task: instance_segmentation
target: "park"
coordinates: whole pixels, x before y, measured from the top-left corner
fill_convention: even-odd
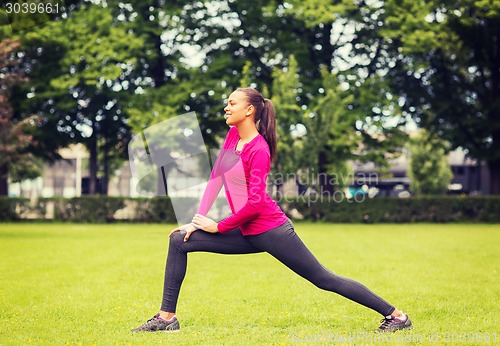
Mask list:
[[[153,0],[6,0],[0,7],[0,345],[262,345],[495,344],[499,343],[498,281],[500,230],[500,3],[481,0],[445,2],[399,0],[339,1]],[[189,261],[184,278],[184,255]]]

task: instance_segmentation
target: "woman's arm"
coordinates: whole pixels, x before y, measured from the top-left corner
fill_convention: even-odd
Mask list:
[[[197,213],[198,214],[206,216],[206,215],[212,206],[220,191],[223,185],[222,178],[220,175],[217,176],[213,174],[213,170],[208,182],[203,194]]]
[[[223,174],[222,163],[223,157],[228,145],[232,142],[232,140],[237,133],[237,131],[235,128],[231,128],[228,133],[224,142],[222,146],[222,149],[217,158],[215,162],[210,176],[206,187],[201,200],[197,213],[198,214],[206,216],[206,215],[211,208],[221,189],[223,185],[222,174]]]

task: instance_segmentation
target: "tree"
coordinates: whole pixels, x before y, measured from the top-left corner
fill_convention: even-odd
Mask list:
[[[252,65],[251,61],[247,61],[243,67],[241,75],[240,84],[241,87],[251,87],[253,83],[253,78],[252,73],[253,73],[252,69]]]
[[[339,74],[331,73],[326,66],[322,66],[322,79],[321,96],[315,97],[315,104],[311,111],[305,113],[304,120],[307,130],[307,139],[304,144],[301,163],[303,169],[311,174],[308,181],[315,181],[319,193],[330,195],[337,189],[347,186],[352,180],[351,171],[347,161],[373,162],[382,167],[387,167],[389,159],[399,156],[403,144],[408,138],[398,120],[390,122],[391,118],[398,114],[387,98],[382,96],[387,93],[387,88],[379,77],[375,75],[366,80],[356,89],[347,89],[341,83]]]
[[[207,144],[215,145],[217,136],[227,131],[223,116],[221,99],[226,98],[229,92],[239,86],[244,65],[251,66],[252,79],[267,98],[273,99],[279,109],[280,139],[284,153],[305,140],[292,137],[298,132],[289,130],[301,124],[307,127],[304,119],[294,119],[299,109],[307,114],[315,113],[324,96],[319,90],[323,88],[322,65],[337,77],[340,87],[336,92],[354,95],[350,104],[344,104],[350,127],[338,133],[349,141],[353,135],[363,141],[362,156],[383,162],[385,157],[381,149],[396,138],[385,127],[384,119],[392,117],[399,109],[387,106],[391,96],[377,67],[389,58],[382,53],[386,48],[379,32],[381,8],[363,1],[356,3],[345,0],[331,3],[314,0],[282,2],[274,1],[219,0],[206,2],[152,0],[148,1],[132,0],[126,3],[115,0],[109,0],[107,10],[98,5],[76,8],[66,23],[53,23],[28,35],[32,67],[45,66],[47,71],[38,71],[34,98],[28,103],[44,115],[53,137],[85,142],[92,148],[96,145],[105,153],[121,152],[105,141],[107,135],[103,130],[105,121],[118,116],[117,123],[127,125],[139,130],[147,127],[159,119],[191,111],[197,112]],[[94,45],[99,35],[101,44],[93,47],[83,45],[90,52],[100,57],[109,56],[99,62],[81,50],[84,41]],[[120,43],[126,37],[141,40],[142,49],[134,50],[134,39],[128,51]],[[282,168],[293,161],[293,152],[280,156]],[[96,73],[101,70],[112,76],[103,78],[106,84],[95,83]],[[68,43],[66,33],[76,32],[77,24],[82,31],[81,37],[72,36]],[[291,54],[297,60],[297,73],[291,73]],[[100,140],[85,136],[95,124],[93,131]],[[126,134],[126,126],[108,131]],[[109,32],[119,33],[115,42],[110,41]],[[310,166],[316,164],[317,157],[304,155],[310,159]],[[198,53],[193,56],[185,55],[187,48]],[[315,131],[307,131],[307,138],[316,137]],[[339,137],[334,144],[339,146],[342,141]],[[345,48],[351,46],[351,50],[346,55]],[[323,168],[332,163],[324,161]],[[130,58],[137,63],[128,64]],[[324,158],[333,159],[329,153]]]
[[[398,155],[407,136],[404,132],[405,118],[399,117],[400,112],[395,95],[385,77],[387,70],[379,66],[387,66],[392,58],[383,52],[389,48],[380,33],[380,17],[383,13],[379,3],[343,1],[335,2],[325,2],[314,0],[294,1],[276,5],[277,18],[288,25],[289,31],[285,37],[292,42],[300,42],[304,46],[297,49],[297,58],[300,69],[301,94],[298,99],[305,113],[304,123],[307,129],[307,140],[304,144],[302,168],[313,170],[323,193],[331,194],[333,190],[347,184],[346,177],[350,174],[346,160],[372,161],[381,166],[386,166],[388,159]],[[282,44],[280,48],[286,48],[288,44]]]
[[[276,115],[278,142],[277,150],[279,154],[273,168],[273,172],[276,178],[275,181],[277,188],[278,198],[280,198],[282,187],[288,178],[288,174],[295,174],[300,167],[298,157],[301,150],[300,142],[305,133],[300,131],[305,128],[301,121],[302,111],[298,103],[301,86],[299,79],[298,65],[294,55],[290,55],[288,65],[284,70],[275,68],[272,74],[273,78],[272,89],[272,101],[275,108]]]
[[[340,88],[337,76],[330,73],[324,65],[322,69],[323,85],[322,94],[312,112],[306,114],[304,121],[306,125],[308,136],[302,155],[302,167],[310,176],[310,181],[315,184],[320,194],[333,194],[335,186],[340,187],[342,181],[346,174],[346,163],[348,159],[352,158],[361,140],[360,133],[355,131],[356,114],[348,109],[348,105],[353,102],[353,96],[348,94]]]
[[[16,52],[20,45],[20,43],[11,39],[7,39],[0,42],[0,144],[0,196],[8,196],[8,184],[9,172],[16,171],[26,171],[37,172],[36,163],[32,154],[26,150],[32,141],[32,137],[29,133],[34,124],[36,126],[36,117],[32,116],[20,121],[13,120],[13,109],[10,101],[11,91],[14,85],[27,81],[19,69],[20,62]]]
[[[27,80],[20,84],[12,86],[9,100],[12,107],[12,121],[21,122],[26,118],[36,114],[38,119],[37,126],[31,128],[30,133],[34,138],[25,150],[42,159],[51,161],[60,158],[57,152],[60,147],[66,146],[71,142],[69,137],[58,130],[54,114],[44,111],[44,106],[39,96],[50,91],[50,80],[56,76],[59,62],[64,51],[58,46],[53,44],[54,40],[51,34],[31,40],[27,39],[26,35],[32,37],[37,28],[17,33],[12,32],[8,18],[4,11],[0,8],[0,39],[11,39],[21,43],[17,50],[17,57],[19,61],[19,71],[23,72]],[[73,0],[66,2],[70,9],[74,10]]]
[[[411,182],[410,190],[416,195],[430,195],[445,194],[453,176],[450,165],[447,160],[447,143],[446,143],[427,131],[422,129],[416,137],[412,138],[409,147],[409,152],[410,160],[408,172]]]
[[[404,101],[403,108],[405,112],[413,117],[420,125],[450,142],[453,148],[462,147],[474,158],[486,161],[490,170],[491,194],[500,194],[500,97],[500,55],[498,45],[500,41],[500,3],[496,1],[473,0],[450,2],[418,1],[386,1],[385,31],[383,36],[392,43],[393,68],[388,75],[392,83],[392,88]]]
[[[90,193],[96,193],[98,175],[103,179],[102,193],[106,194],[112,163],[119,159],[125,159],[127,144],[130,137],[130,130],[125,120],[123,104],[129,84],[127,80],[128,76],[137,64],[136,54],[142,47],[142,41],[126,30],[125,26],[114,22],[110,9],[99,6],[85,6],[75,12],[67,20],[51,22],[42,27],[27,33],[23,37],[26,44],[28,56],[35,58],[32,68],[33,75],[40,77],[31,87],[32,101],[30,106],[38,106],[39,112],[51,126],[51,134],[56,128],[59,137],[65,137],[67,142],[83,142],[89,151]],[[35,51],[28,50],[38,43],[43,47]],[[42,75],[46,70],[50,77],[47,81]],[[52,52],[55,59],[46,58]],[[44,79],[45,85],[39,84]]]
[[[137,90],[127,102],[129,117],[129,123],[135,134],[158,122],[193,110],[198,115],[200,126],[204,134],[206,143],[210,146],[215,146],[219,135],[226,130],[221,99],[227,98],[230,89],[229,84],[234,84],[222,79],[228,75],[227,68],[231,59],[225,55],[225,60],[215,62],[208,70],[205,65],[200,68],[193,58],[182,53],[188,47],[201,53],[208,47],[201,47],[196,40],[205,36],[211,26],[209,22],[199,23],[199,12],[208,12],[209,6],[203,2],[155,0],[151,1],[133,0],[126,3],[111,0],[114,17],[125,24],[137,36],[143,38],[144,47],[138,54],[139,64],[128,78],[130,85]],[[216,1],[211,5],[217,5]]]

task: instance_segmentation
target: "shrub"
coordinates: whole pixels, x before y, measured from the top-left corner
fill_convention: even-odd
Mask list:
[[[29,200],[25,198],[20,198],[0,197],[0,221],[12,221],[20,219],[22,215],[26,212]]]
[[[343,201],[338,203],[329,201],[312,202],[304,199],[288,200],[282,204],[284,210],[289,211],[296,209],[302,214],[305,220],[348,223],[376,223],[383,222],[390,223],[425,222],[500,222],[500,197],[492,196],[427,196],[403,199],[397,198],[379,198],[367,199],[361,202]]]
[[[496,223],[500,222],[500,196],[428,196],[403,199],[395,198],[374,198],[361,201],[345,200],[338,202],[300,198],[280,201],[281,208],[292,218],[292,210],[296,209],[302,216],[304,220],[345,223],[397,223],[420,222],[485,222]],[[170,197],[138,198],[98,196],[85,196],[74,198],[42,198],[30,204],[29,200],[20,198],[0,198],[0,221],[14,221],[36,217],[40,219],[67,222],[96,223],[106,223],[118,221],[152,223],[178,223]],[[185,214],[195,214],[199,201],[193,198],[180,198],[175,205],[181,205]]]
[[[83,196],[85,197],[65,198],[53,198],[49,199],[54,203],[54,221],[88,223],[102,223],[114,221],[114,215],[116,211],[125,207],[125,198],[121,197],[93,196]]]

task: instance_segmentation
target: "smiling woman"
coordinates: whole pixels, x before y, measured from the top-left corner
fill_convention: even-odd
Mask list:
[[[180,331],[180,325],[175,314],[181,286],[185,276],[187,267],[187,253],[200,251],[225,254],[245,254],[267,252],[296,273],[321,289],[337,293],[360,304],[372,309],[384,316],[383,323],[377,331],[395,331],[412,327],[409,317],[361,284],[353,280],[336,275],[324,267],[307,248],[295,232],[294,226],[277,204],[267,193],[266,186],[267,177],[276,155],[277,142],[275,112],[271,101],[263,97],[260,92],[250,88],[239,88],[231,94],[224,109],[226,122],[230,127],[221,152],[216,161],[196,215],[192,218],[192,222],[174,229],[170,234],[170,241],[165,272],[163,298],[159,313],[133,331]],[[219,222],[206,217],[223,185],[227,199],[233,215]]]

